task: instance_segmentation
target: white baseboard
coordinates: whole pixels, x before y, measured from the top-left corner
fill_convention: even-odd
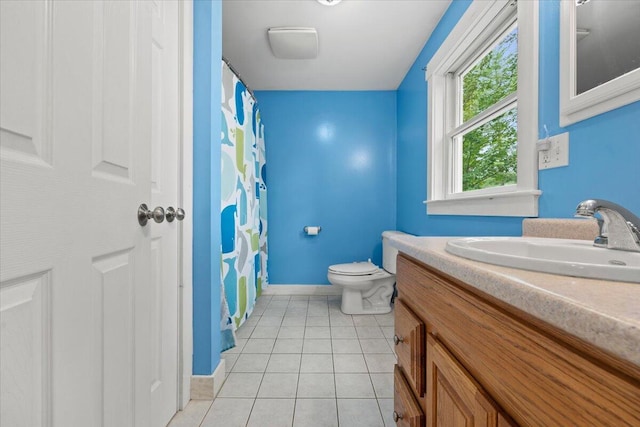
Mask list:
[[[220,390],[225,379],[225,360],[221,359],[213,374],[209,375],[193,375],[191,378],[191,400],[213,400]]]
[[[340,287],[331,285],[297,285],[271,284],[261,293],[264,295],[308,295],[312,296],[321,295],[321,296],[328,295],[342,295],[342,290]]]

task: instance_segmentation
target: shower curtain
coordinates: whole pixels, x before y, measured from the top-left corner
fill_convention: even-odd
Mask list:
[[[222,110],[221,159],[221,236],[222,244],[221,273],[223,285],[221,326],[224,350],[235,346],[234,331],[246,320],[253,310],[256,299],[268,284],[267,268],[267,223],[266,172],[264,130],[256,100],[243,83],[223,60],[222,62]]]

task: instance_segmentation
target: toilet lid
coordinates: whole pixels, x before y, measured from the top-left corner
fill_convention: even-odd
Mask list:
[[[333,265],[329,266],[329,271],[340,274],[353,276],[373,274],[379,270],[378,266],[377,266],[370,262],[352,262],[354,263],[349,263]]]

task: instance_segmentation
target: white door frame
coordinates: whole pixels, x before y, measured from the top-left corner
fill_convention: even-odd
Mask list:
[[[180,147],[181,158],[179,162],[179,175],[183,184],[179,188],[178,205],[186,211],[186,215],[179,228],[178,242],[179,272],[180,281],[178,299],[178,373],[177,408],[182,411],[190,400],[190,392],[192,371],[193,331],[192,250],[193,228],[193,4],[192,0],[179,1],[180,38],[179,47],[180,68],[179,75],[182,90],[180,111],[182,115],[180,123],[180,132],[181,136]]]

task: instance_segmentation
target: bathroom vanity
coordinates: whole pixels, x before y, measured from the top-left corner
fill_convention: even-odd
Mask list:
[[[581,279],[496,266],[468,260],[451,255],[444,250],[447,239],[405,236],[392,241],[401,250],[397,262],[398,297],[395,308],[395,347],[398,360],[394,375],[395,385],[394,418],[399,426],[615,426],[640,426],[640,284]]]

